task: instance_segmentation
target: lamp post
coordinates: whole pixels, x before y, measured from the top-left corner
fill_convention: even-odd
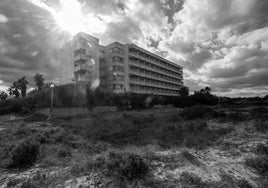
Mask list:
[[[51,92],[51,98],[50,111],[50,119],[52,119],[52,115],[53,105],[53,92],[54,84],[52,83],[50,84]]]

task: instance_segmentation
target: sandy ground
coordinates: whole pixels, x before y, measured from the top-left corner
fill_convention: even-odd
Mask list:
[[[239,179],[245,179],[253,185],[257,187],[256,180],[259,176],[251,169],[247,168],[244,163],[246,157],[254,156],[252,150],[258,143],[268,143],[268,135],[251,131],[251,122],[236,125],[235,130],[230,134],[229,134],[219,141],[220,145],[201,150],[182,148],[176,148],[165,150],[154,151],[156,156],[159,156],[159,160],[152,161],[152,165],[155,167],[153,171],[154,176],[158,179],[168,180],[177,179],[179,178],[182,172],[188,172],[193,173],[201,177],[203,181],[215,181],[213,182],[221,181],[222,174],[226,174]],[[59,182],[59,186],[74,188],[79,186],[84,187],[94,187],[94,182],[95,180],[94,175],[90,176],[84,176],[76,178],[70,178],[67,173],[68,168],[59,167],[53,168],[42,168],[37,165],[30,169],[23,171],[11,172],[4,170],[0,170],[0,188],[7,187],[7,183],[12,179],[24,180],[30,178],[39,173],[48,177],[51,176],[57,176],[61,177],[61,182]],[[21,120],[10,122],[8,121],[10,116],[0,116],[0,131],[4,130],[7,126],[12,126],[15,124],[21,123]],[[181,152],[187,151],[195,157],[195,161],[190,161],[182,157]],[[73,124],[88,122],[91,117],[85,117],[81,118],[72,119]],[[227,124],[219,124],[211,122],[209,124],[212,128],[218,126],[230,126]],[[37,122],[26,125],[35,128],[40,127],[41,122]],[[152,113],[152,111],[137,111],[135,112],[124,112],[127,113],[138,113],[147,114]],[[122,115],[122,112],[115,112],[110,114],[113,116]],[[221,144],[225,142],[229,144],[228,148],[223,148]],[[164,113],[160,110],[157,110],[153,113]],[[166,109],[166,113],[168,113],[170,109]]]

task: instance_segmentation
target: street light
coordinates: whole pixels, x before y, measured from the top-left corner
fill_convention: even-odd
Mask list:
[[[51,92],[51,98],[50,111],[50,119],[52,119],[52,115],[53,103],[53,88],[56,86],[52,83],[50,84]]]

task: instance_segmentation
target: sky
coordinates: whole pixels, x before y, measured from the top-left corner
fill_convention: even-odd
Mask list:
[[[33,88],[33,75],[39,71],[48,81],[57,79],[57,72],[60,68],[59,64],[60,49],[64,43],[71,39],[74,34],[80,31],[93,35],[100,39],[101,44],[106,45],[114,41],[125,43],[133,43],[183,66],[184,75],[184,83],[192,91],[208,86],[212,88],[212,92],[217,95],[235,97],[263,96],[268,94],[268,0],[263,0],[125,0],[0,0],[0,90],[6,89],[13,81],[25,75]]]

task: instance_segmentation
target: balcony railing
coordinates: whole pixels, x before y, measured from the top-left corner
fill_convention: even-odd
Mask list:
[[[130,55],[137,58],[141,59],[155,65],[164,69],[166,69],[172,71],[172,72],[182,74],[182,70],[175,70],[167,66],[165,66],[158,62],[154,60],[152,60],[152,59],[138,54],[134,52],[129,52],[129,56]]]
[[[178,75],[180,76],[176,75],[176,76],[172,74],[167,73],[157,69],[153,68],[149,66],[138,63],[134,61],[130,61],[129,65],[132,66],[140,67],[140,68],[150,71],[154,72],[170,77],[177,79],[179,78],[177,77],[182,77],[182,75]]]
[[[88,60],[92,57],[91,56],[84,54],[78,54],[74,56],[74,61],[83,60]]]
[[[182,84],[182,83],[181,79],[180,81],[174,81],[170,79],[164,78],[157,75],[148,74],[144,72],[139,71],[137,70],[129,69],[129,73],[132,74],[136,75],[137,76],[146,77],[144,78],[149,78],[159,81],[164,81],[169,83],[178,84]]]
[[[81,72],[92,71],[93,67],[92,65],[78,64],[80,65],[75,66],[74,68],[74,72]]]
[[[130,84],[135,84],[140,85],[153,87],[157,88],[166,89],[177,91],[181,90],[179,88],[179,87],[170,86],[166,86],[164,85],[151,82],[145,81],[141,81],[130,79]]]
[[[178,93],[163,91],[157,91],[150,89],[146,89],[134,88],[130,88],[130,92],[136,93],[151,94],[162,95],[173,96],[177,96],[180,94]]]

